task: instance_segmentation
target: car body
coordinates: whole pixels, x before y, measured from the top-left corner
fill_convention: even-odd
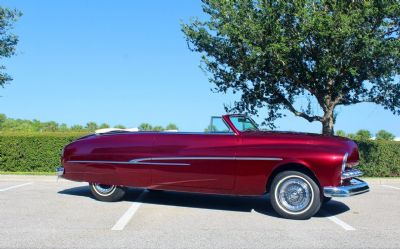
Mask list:
[[[215,194],[244,195],[248,196],[263,195],[275,191],[274,179],[281,178],[284,172],[297,172],[302,175],[287,178],[292,182],[282,182],[287,189],[279,189],[283,193],[274,192],[286,205],[285,200],[298,200],[306,196],[308,201],[319,199],[318,207],[326,199],[333,197],[342,197],[363,193],[369,190],[367,183],[356,178],[363,173],[354,167],[358,164],[359,156],[356,143],[346,138],[291,132],[260,131],[252,120],[244,115],[225,115],[221,117],[212,117],[208,132],[191,133],[183,132],[144,132],[115,131],[99,134],[92,134],[81,138],[64,147],[61,159],[62,167],[58,168],[58,174],[67,179],[92,183],[92,191],[98,199],[112,201],[116,198],[106,198],[109,187],[136,187],[154,190],[167,190]],[[302,213],[298,215],[289,208],[289,214],[279,213],[286,218],[308,218],[313,215]]]

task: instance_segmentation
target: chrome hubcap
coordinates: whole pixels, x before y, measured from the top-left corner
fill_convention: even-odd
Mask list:
[[[300,212],[307,208],[310,205],[312,197],[312,192],[310,184],[306,181],[301,178],[293,177],[294,178],[289,178],[283,181],[278,187],[278,200],[281,205],[286,209],[291,212]]]
[[[94,184],[94,187],[96,191],[100,194],[105,195],[109,194],[113,192],[115,188],[115,185],[96,184]]]

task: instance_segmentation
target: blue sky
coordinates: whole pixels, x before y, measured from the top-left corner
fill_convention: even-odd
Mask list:
[[[193,16],[205,17],[201,10],[200,1],[94,1],[33,1],[3,0],[1,6],[20,9],[24,13],[13,32],[19,35],[20,41],[17,56],[2,61],[7,67],[7,71],[15,79],[0,92],[0,112],[12,118],[37,119],[44,121],[52,120],[70,125],[75,124],[84,124],[89,121],[106,122],[112,125],[121,124],[130,127],[136,127],[143,122],[148,122],[154,125],[165,125],[171,122],[176,123],[183,131],[201,131],[208,125],[210,115],[224,114],[223,105],[231,103],[239,97],[231,94],[226,95],[210,92],[212,85],[208,82],[206,74],[199,68],[200,55],[189,51],[180,27],[181,20],[186,21]],[[400,117],[393,115],[379,106],[370,104],[359,104],[354,106],[337,108],[339,114],[335,128],[350,132],[354,132],[361,128],[369,130],[374,133],[380,129],[385,129],[400,137]],[[321,123],[309,123],[288,113],[288,117],[278,120],[279,130],[290,130],[312,132],[321,132]]]

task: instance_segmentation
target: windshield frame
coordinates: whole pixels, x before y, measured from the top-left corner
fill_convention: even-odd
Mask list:
[[[236,114],[232,114],[227,116],[228,119],[230,124],[234,127],[236,131],[240,133],[245,132],[258,131],[260,130],[258,125],[257,124],[253,119],[246,115]],[[249,123],[253,125],[255,129],[251,129],[243,130],[236,126],[232,119],[232,118],[236,118],[234,117],[239,117],[244,118],[249,121],[250,121]]]

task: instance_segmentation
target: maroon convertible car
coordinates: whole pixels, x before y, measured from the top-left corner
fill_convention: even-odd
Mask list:
[[[243,115],[225,115],[221,117],[212,117],[208,132],[201,133],[173,132],[112,131],[85,136],[67,145],[61,153],[62,167],[57,168],[57,175],[71,180],[89,182],[92,193],[100,201],[117,201],[123,198],[127,187],[137,187],[152,190],[167,190],[204,193],[253,196],[269,193],[272,206],[283,217],[294,219],[308,219],[318,211],[323,203],[334,197],[345,197],[363,193],[369,191],[368,183],[355,178],[362,175],[361,171],[355,168],[359,160],[357,145],[351,140],[344,138],[301,133],[260,131],[252,119]]]

